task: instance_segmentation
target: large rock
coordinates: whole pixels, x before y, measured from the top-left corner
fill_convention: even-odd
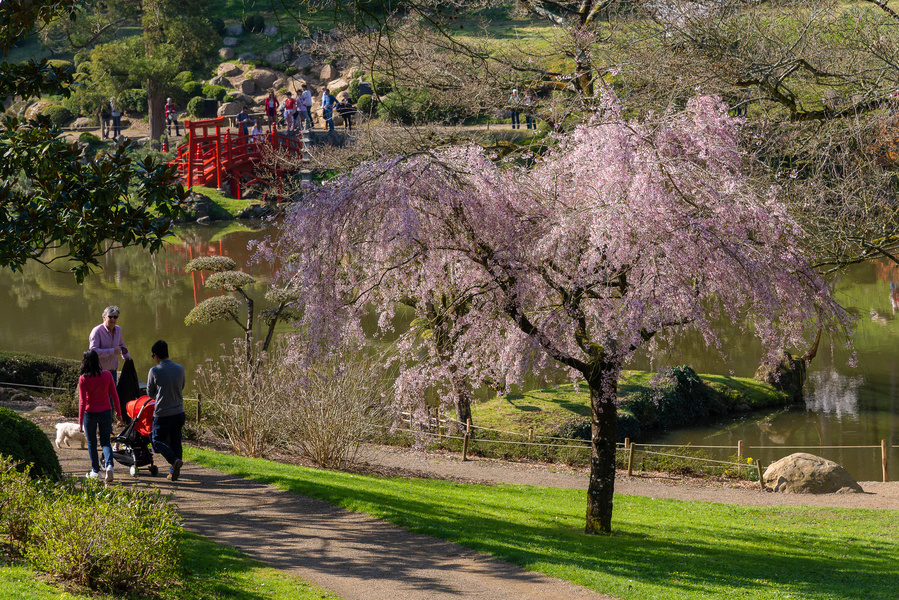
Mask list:
[[[373,90],[371,82],[360,81],[359,87],[359,91],[360,95],[373,95]]]
[[[236,55],[232,48],[220,48],[218,52],[220,58],[227,60],[232,58]]]
[[[333,80],[328,83],[328,89],[335,95],[339,92],[344,90],[348,88],[349,83],[346,79],[341,77]]]
[[[229,88],[233,87],[230,81],[226,77],[218,75],[209,80],[210,85],[215,85],[224,87]]]
[[[806,361],[802,358],[796,358],[787,352],[782,352],[776,364],[763,363],[754,374],[754,379],[772,386],[791,395],[795,401],[800,401],[803,397],[803,388],[806,377]]]
[[[266,55],[265,60],[272,65],[281,65],[288,62],[292,55],[292,50],[289,45],[285,45]]]
[[[276,25],[270,24],[265,26],[263,33],[265,36],[272,37],[279,35],[279,27]]]
[[[236,24],[230,25],[225,28],[225,33],[229,36],[238,36],[243,34],[244,30],[242,24]]]
[[[236,87],[243,94],[251,95],[255,93],[257,88],[255,83],[251,80],[247,79],[239,82]]]
[[[313,63],[311,56],[307,53],[303,52],[290,64],[298,70],[301,71],[307,67],[311,67]]]
[[[246,74],[248,79],[251,79],[259,89],[266,90],[271,88],[281,75],[273,70],[267,69],[256,69]]]
[[[240,74],[244,71],[241,67],[233,63],[227,62],[219,65],[215,73],[219,76],[228,77],[232,77]]]
[[[256,105],[256,101],[250,96],[246,94],[242,93],[235,93],[230,95],[230,102],[234,102],[238,103],[243,106],[251,107]]]
[[[224,103],[218,108],[217,115],[220,116],[233,116],[238,114],[242,108],[243,105],[239,102],[233,101],[235,102],[228,102]]]
[[[27,107],[24,113],[25,119],[30,120],[35,119],[46,108],[52,104],[50,102],[41,100],[33,103]]]
[[[790,493],[820,494],[829,493],[863,492],[862,488],[846,470],[835,462],[807,453],[794,453],[771,464],[766,470],[763,476],[764,481],[767,486],[777,492]]]
[[[96,124],[95,119],[88,117],[80,117],[72,123],[70,127],[77,130],[82,129],[95,128]]]
[[[231,37],[224,37],[222,41],[222,44],[226,47],[233,47],[238,45],[239,41],[237,38]]]
[[[252,60],[256,60],[260,57],[254,53],[244,53],[237,56],[239,60],[244,63]]]
[[[328,82],[335,79],[339,76],[338,70],[334,66],[330,65],[326,65],[322,68],[319,79],[323,82]]]

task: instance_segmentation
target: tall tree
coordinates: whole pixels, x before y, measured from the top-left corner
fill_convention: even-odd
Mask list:
[[[847,318],[797,248],[797,227],[773,194],[758,195],[746,179],[735,133],[737,124],[713,98],[691,100],[685,111],[654,122],[626,121],[615,104],[607,102],[602,120],[578,128],[533,169],[497,164],[482,148],[469,146],[369,163],[327,185],[291,209],[281,229],[276,253],[298,257],[295,269],[285,275],[298,290],[308,342],[326,348],[336,336],[361,335],[360,320],[372,306],[381,328],[388,331],[397,302],[415,297],[417,318],[433,318],[427,309],[445,297],[468,304],[466,313],[441,324],[455,335],[451,356],[419,356],[411,333],[401,338],[403,362],[395,391],[401,396],[419,397],[428,384],[451,376],[447,362],[477,383],[498,372],[514,383],[555,361],[589,384],[591,400],[592,448],[586,532],[610,532],[615,469],[617,381],[622,366],[640,347],[689,328],[700,330],[708,344],[721,348],[713,323],[722,317],[744,323],[772,353],[803,342],[804,335],[820,326],[840,328]]]
[[[159,249],[170,230],[185,190],[176,183],[174,169],[151,161],[135,162],[128,147],[121,147],[113,154],[97,160],[83,160],[81,144],[68,142],[47,119],[25,122],[5,115],[0,118],[0,224],[0,267],[19,269],[29,260],[47,263],[45,249],[65,247],[50,262],[67,259],[79,282],[97,265],[97,257],[117,245],[140,245],[152,251]],[[72,0],[48,0],[28,3],[14,0],[0,3],[0,47],[6,56],[12,46],[32,33],[35,27],[58,18],[67,18],[80,3]],[[68,93],[73,80],[67,70],[32,61],[13,65],[4,61],[0,66],[0,96],[34,97],[46,93]]]

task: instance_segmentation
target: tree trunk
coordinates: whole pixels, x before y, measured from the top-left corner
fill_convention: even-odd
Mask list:
[[[467,378],[463,377],[459,377],[454,374],[453,380],[453,384],[455,396],[455,405],[458,418],[464,428],[468,420],[472,419],[471,406],[471,387]]]
[[[165,129],[164,108],[165,100],[155,84],[152,80],[147,80],[148,100],[148,112],[150,139],[153,141],[159,140]]]
[[[613,499],[615,472],[615,459],[617,432],[617,385],[618,369],[613,365],[602,364],[597,371],[599,375],[587,380],[590,386],[592,439],[591,444],[591,466],[588,490],[588,503],[585,532],[593,534],[598,533],[610,533],[613,508]]]

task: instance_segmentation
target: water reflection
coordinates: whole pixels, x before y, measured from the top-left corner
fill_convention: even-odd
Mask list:
[[[808,385],[812,391],[806,395],[805,401],[806,407],[809,411],[835,415],[839,421],[845,415],[858,416],[859,410],[859,392],[865,381],[862,375],[857,376],[843,375],[832,369],[810,373]]]
[[[158,338],[167,339],[174,359],[183,363],[189,372],[188,394],[196,365],[221,353],[221,347],[240,335],[240,329],[227,323],[187,327],[182,320],[197,303],[221,291],[204,288],[205,273],[184,273],[184,265],[193,258],[213,254],[228,256],[245,267],[251,255],[246,244],[266,235],[267,231],[233,223],[224,225],[183,227],[164,251],[153,257],[140,248],[118,249],[101,258],[102,271],[87,278],[83,286],[76,285],[74,277],[30,263],[20,274],[0,269],[0,348],[77,359],[86,347],[89,330],[99,322],[103,308],[114,303],[121,308],[121,325],[141,376],[152,366],[149,349]],[[842,304],[859,317],[854,337],[859,367],[848,367],[849,354],[843,340],[825,341],[810,370],[806,406],[704,428],[681,431],[658,440],[663,443],[721,444],[732,447],[721,458],[733,455],[739,439],[753,449],[749,455],[768,463],[790,453],[783,446],[797,446],[840,462],[858,479],[880,479],[880,450],[834,450],[825,446],[878,445],[885,438],[894,447],[890,456],[891,479],[899,478],[899,375],[899,312],[899,269],[886,261],[856,266],[836,282],[836,294]],[[749,377],[757,367],[762,348],[733,326],[721,335],[728,356],[724,361],[717,352],[707,350],[699,336],[681,336],[672,344],[660,346],[651,356],[639,357],[627,367],[655,370],[684,363],[701,373],[718,373]],[[261,282],[249,291],[254,298],[261,299],[272,272],[270,265],[257,265],[247,270]]]

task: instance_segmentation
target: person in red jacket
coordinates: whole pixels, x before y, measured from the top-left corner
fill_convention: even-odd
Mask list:
[[[165,118],[167,126],[167,134],[171,137],[171,127],[174,123],[175,131],[175,135],[179,137],[179,126],[175,104],[171,98],[167,98],[167,101],[165,105]]]
[[[93,350],[84,351],[78,384],[79,404],[79,426],[87,438],[87,449],[90,457],[92,469],[85,477],[90,478],[100,478],[101,469],[97,455],[97,435],[99,430],[100,444],[104,458],[103,477],[108,484],[113,481],[113,459],[110,439],[112,433],[113,415],[115,411],[117,421],[121,426],[122,419],[119,399],[111,373],[101,368],[97,352]]]
[[[274,126],[277,122],[279,102],[276,98],[274,91],[270,91],[269,95],[264,102],[264,110],[269,119],[269,125]]]

